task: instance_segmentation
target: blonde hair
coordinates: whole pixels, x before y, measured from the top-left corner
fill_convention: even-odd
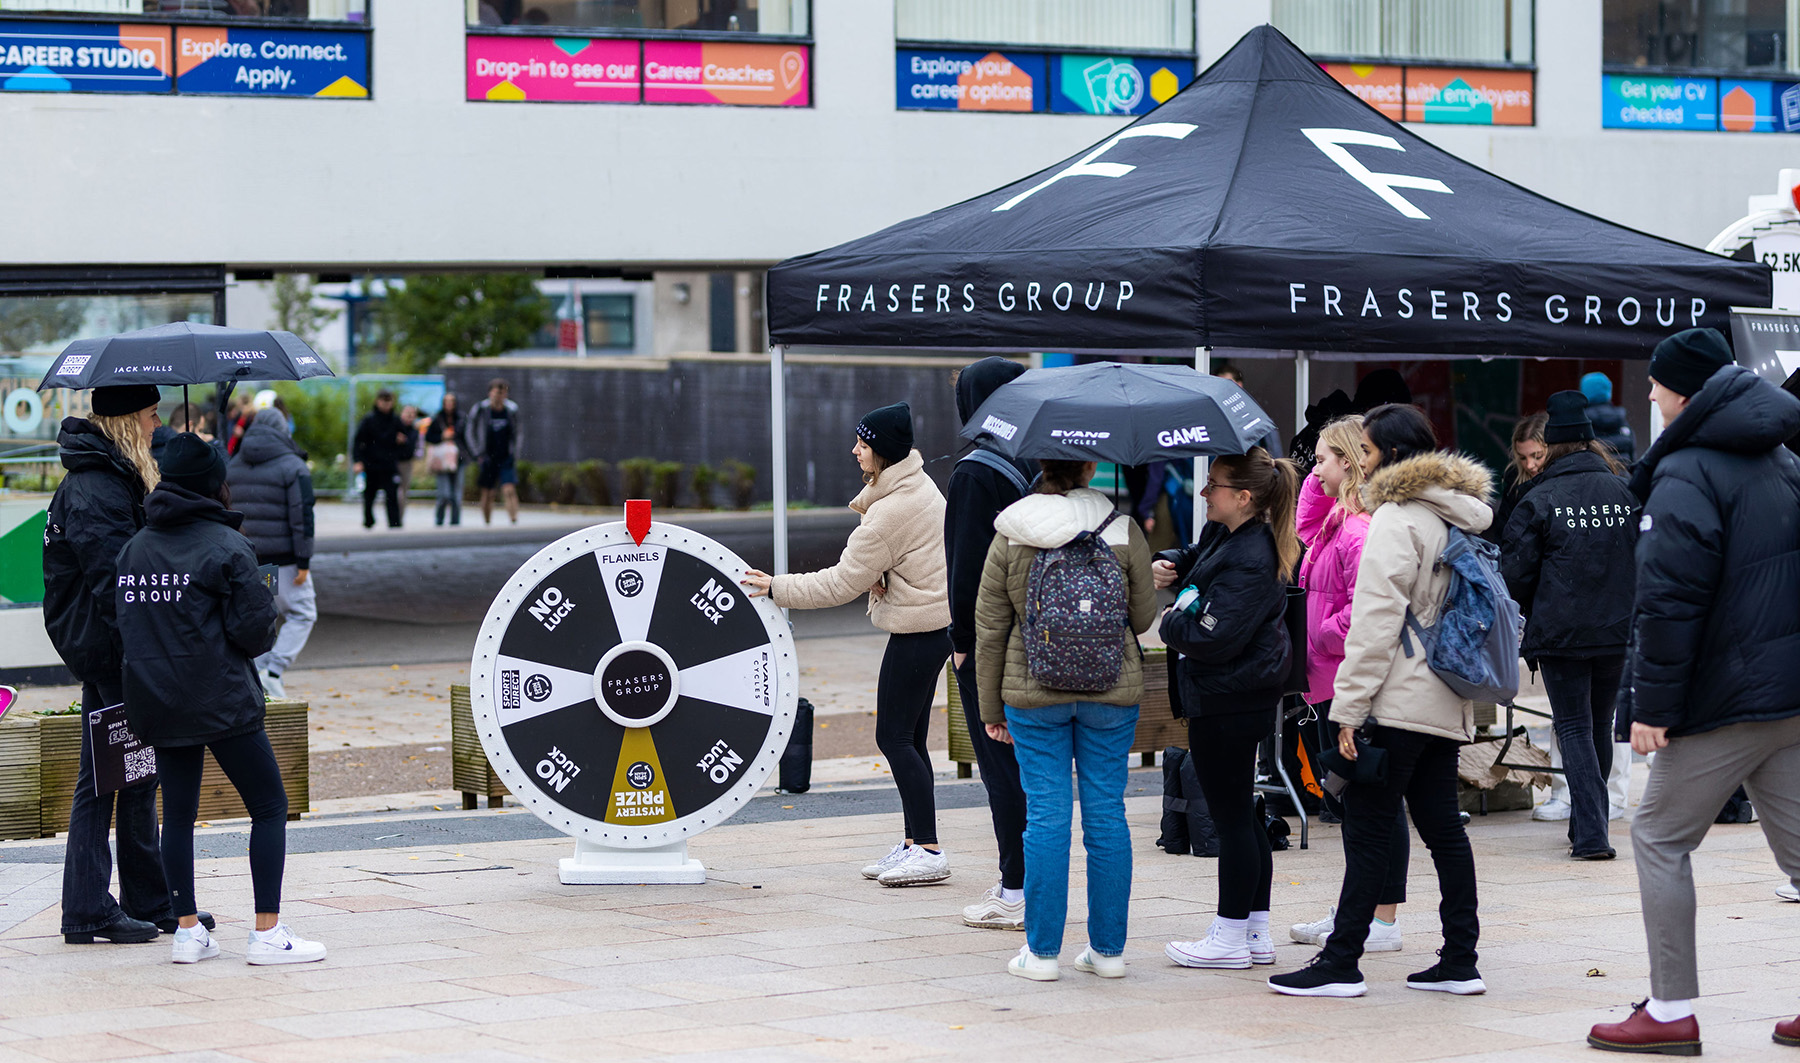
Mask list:
[[[1354,414],[1339,418],[1327,424],[1319,433],[1319,442],[1338,457],[1347,461],[1349,466],[1338,492],[1338,501],[1352,512],[1362,512],[1361,492],[1365,479],[1360,460],[1363,437],[1362,429],[1363,417]]]
[[[1528,441],[1546,445],[1545,440],[1545,430],[1548,420],[1548,413],[1541,411],[1520,419],[1515,425],[1509,449],[1509,461],[1505,471],[1518,479],[1522,479],[1524,472],[1518,452],[1519,446]]]
[[[1295,529],[1295,516],[1299,479],[1295,463],[1285,458],[1272,458],[1263,447],[1254,447],[1246,454],[1215,458],[1212,467],[1226,475],[1226,486],[1249,492],[1257,519],[1270,522],[1277,551],[1280,578],[1284,582],[1290,581],[1301,556],[1301,544]]]
[[[148,437],[141,431],[137,413],[113,416],[90,414],[88,420],[134,467],[142,481],[146,494],[154,490],[160,480],[160,473],[150,453]]]

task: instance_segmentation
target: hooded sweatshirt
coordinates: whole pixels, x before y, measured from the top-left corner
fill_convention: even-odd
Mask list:
[[[144,485],[138,471],[89,420],[73,417],[64,419],[59,436],[60,460],[68,472],[55,492],[47,511],[43,545],[44,619],[47,634],[70,671],[82,682],[117,684],[120,662],[110,589],[119,550],[143,524]]]
[[[1452,524],[1470,534],[1479,534],[1491,520],[1492,475],[1486,467],[1471,458],[1447,452],[1430,452],[1378,468],[1365,486],[1364,499],[1371,516],[1356,581],[1344,658],[1336,676],[1331,721],[1358,728],[1371,719],[1379,725],[1466,742],[1474,736],[1473,702],[1460,697],[1432,672],[1418,646],[1410,657],[1401,650],[1401,636],[1408,607],[1424,626],[1434,623],[1450,582],[1450,571],[1436,566]]]
[[[285,417],[276,409],[261,410],[227,466],[233,506],[243,514],[242,532],[253,542],[260,563],[310,568],[315,533],[314,494],[311,477],[300,448],[289,436]]]
[[[987,554],[975,610],[977,679],[981,719],[988,723],[1005,723],[1005,707],[1036,708],[1079,700],[1119,705],[1138,705],[1142,699],[1142,653],[1136,638],[1155,621],[1156,602],[1147,543],[1137,525],[1125,516],[1114,520],[1101,537],[1117,554],[1127,580],[1129,631],[1120,631],[1125,655],[1119,681],[1111,690],[1100,693],[1074,693],[1041,687],[1029,674],[1021,629],[1027,601],[1027,586],[1031,564],[1040,550],[1064,546],[1081,534],[1097,528],[1115,508],[1102,492],[1080,487],[1065,494],[1029,494],[1002,511],[995,522],[995,533]]]
[[[964,459],[954,464],[947,487],[944,532],[951,618],[950,633],[953,652],[965,654],[973,652],[976,643],[975,604],[989,547],[993,539],[995,518],[1002,510],[1020,498],[1022,492],[999,470],[978,461]],[[1018,362],[997,356],[983,359],[962,370],[955,387],[959,419],[966,425],[977,409],[1001,386],[1026,371]],[[1036,472],[1026,464],[1012,461],[1028,484]],[[988,449],[984,441],[976,449]]]

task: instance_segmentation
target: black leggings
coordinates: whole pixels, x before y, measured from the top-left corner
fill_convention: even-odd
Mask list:
[[[888,762],[900,795],[903,809],[905,837],[925,845],[937,845],[933,771],[927,751],[930,717],[938,676],[951,649],[946,628],[921,633],[891,634],[883,657],[877,689],[876,744]]]
[[[256,913],[279,913],[285,857],[285,825],[288,806],[279,768],[265,731],[260,726],[255,732],[203,745],[156,748],[163,798],[162,863],[170,888],[174,916],[196,915],[197,905],[194,893],[193,829],[197,818],[204,753],[207,748],[243,800],[252,820],[249,850]]]
[[[1204,796],[1219,838],[1217,915],[1222,918],[1243,920],[1254,911],[1269,911],[1273,867],[1271,846],[1265,825],[1256,819],[1254,788],[1258,745],[1274,732],[1276,705],[1272,703],[1268,711],[1188,719],[1190,749]]]

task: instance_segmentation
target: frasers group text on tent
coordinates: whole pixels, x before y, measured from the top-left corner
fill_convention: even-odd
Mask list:
[[[814,311],[910,313],[973,313],[982,302],[976,283],[970,282],[956,286],[946,283],[889,284],[883,293],[879,285],[818,284]],[[1080,306],[1089,311],[1102,311],[1110,301],[1112,311],[1119,311],[1136,293],[1131,281],[1112,282],[1060,282],[1053,285],[1045,282],[1003,282],[988,296],[989,304],[1006,313],[1016,310],[1040,311],[1050,307],[1065,312]]]
[[[1318,313],[1324,316],[1382,318],[1390,315],[1407,320],[1416,316],[1436,321],[1478,322],[1489,319],[1503,323],[1513,320],[1516,296],[1511,292],[1488,293],[1431,289],[1399,288],[1390,295],[1367,288],[1359,297],[1353,288],[1346,291],[1334,285],[1294,282],[1287,285],[1290,314]],[[1629,296],[1614,300],[1597,295],[1570,296],[1553,293],[1542,300],[1542,319],[1553,324],[1601,325],[1611,323],[1630,326],[1654,324],[1663,328],[1673,328],[1684,311],[1689,320],[1685,327],[1697,327],[1707,311],[1706,300],[1698,297],[1640,298]]]

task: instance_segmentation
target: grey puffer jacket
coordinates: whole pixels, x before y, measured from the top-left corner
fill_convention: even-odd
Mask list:
[[[243,514],[242,532],[252,541],[260,564],[278,564],[309,568],[314,546],[315,526],[315,497],[310,473],[300,449],[288,435],[285,419],[279,410],[270,409],[259,412],[227,467],[232,509]]]

